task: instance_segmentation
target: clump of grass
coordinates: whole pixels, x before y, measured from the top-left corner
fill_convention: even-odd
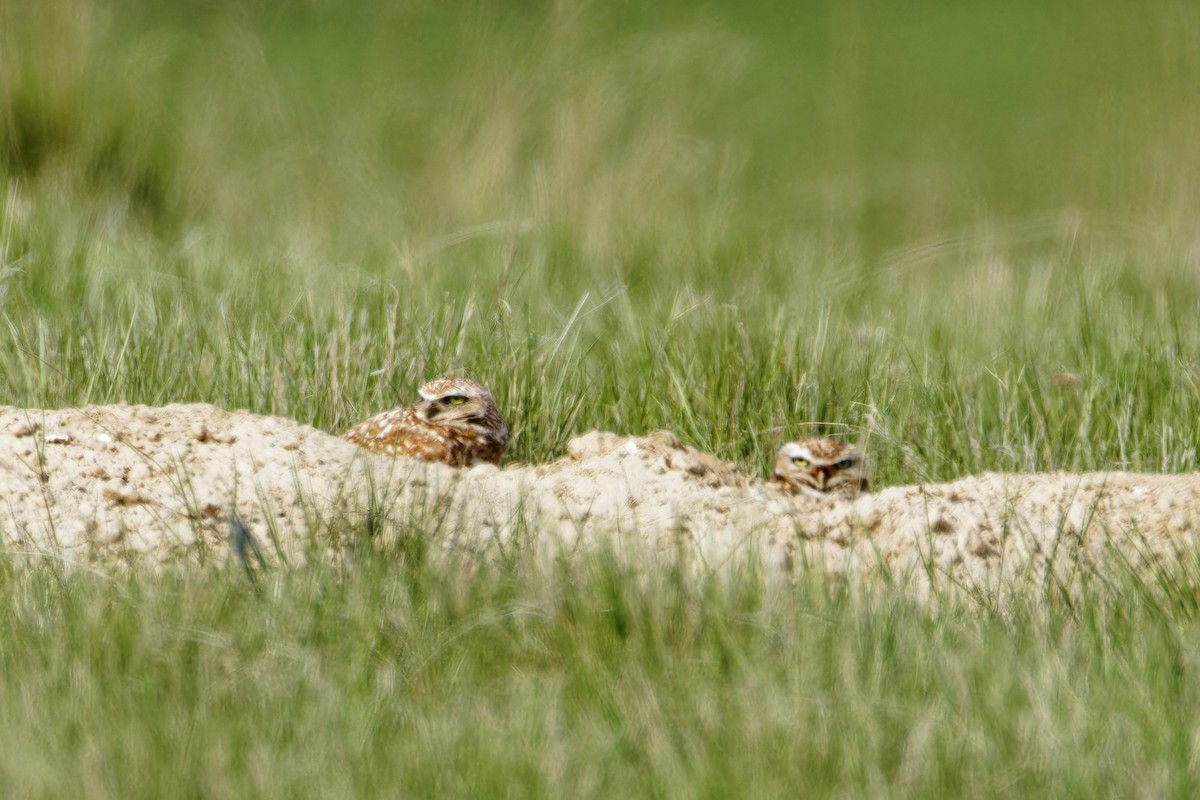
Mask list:
[[[935,612],[891,588],[862,592],[825,584],[816,574],[786,589],[750,571],[718,579],[663,565],[651,571],[596,551],[542,568],[523,558],[463,571],[441,559],[390,558],[386,550],[351,560],[307,562],[248,581],[241,570],[62,571],[50,564],[5,560],[0,580],[6,614],[0,627],[0,660],[5,670],[0,782],[10,794],[152,796],[185,785],[210,794],[357,796],[401,792],[473,795],[514,789],[528,796],[686,793],[774,794],[800,786],[819,794],[1040,794],[1195,790],[1189,721],[1198,710],[1187,688],[1196,676],[1195,617],[1184,603],[1151,602],[1122,586],[1091,585],[1069,609],[1028,595],[1000,614],[946,598]]]

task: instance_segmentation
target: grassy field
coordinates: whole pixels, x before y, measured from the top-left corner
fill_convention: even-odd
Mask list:
[[[511,461],[552,460],[571,436],[597,427],[632,434],[662,428],[761,475],[782,440],[813,431],[839,433],[866,447],[876,485],[945,480],[984,470],[1196,470],[1200,430],[1200,104],[1200,11],[1187,2],[848,2],[574,3],[295,2],[17,0],[0,8],[0,402],[29,407],[197,401],[288,416],[334,432],[411,396],[424,378],[461,370],[492,386],[514,430]],[[594,556],[547,571],[516,560],[469,573],[424,559],[410,540],[403,551],[338,565],[316,562],[251,584],[237,571],[64,570],[11,557],[0,563],[0,794],[16,797],[705,796],[1194,796],[1200,787],[1200,650],[1195,563],[1178,583],[1084,587],[1076,598],[1036,597],[1014,610],[951,600],[920,608],[884,589],[864,596],[812,580],[783,590],[754,575],[711,585]]]

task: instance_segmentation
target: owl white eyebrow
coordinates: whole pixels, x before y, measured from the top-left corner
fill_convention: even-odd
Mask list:
[[[784,447],[785,454],[792,458],[801,457],[811,461],[813,458],[811,451],[806,447],[800,445],[794,442],[788,442]]]

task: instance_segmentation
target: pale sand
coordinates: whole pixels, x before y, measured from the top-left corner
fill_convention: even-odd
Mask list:
[[[793,497],[661,432],[638,438],[593,432],[570,441],[567,457],[548,464],[458,469],[370,454],[327,433],[288,420],[197,405],[157,407],[119,405],[47,411],[0,407],[0,539],[6,552],[94,563],[135,554],[161,559],[205,561],[228,556],[233,509],[270,557],[299,558],[314,545],[337,550],[328,532],[362,519],[368,506],[395,524],[413,522],[436,538],[441,549],[475,559],[518,541],[548,555],[582,551],[598,542],[644,561],[679,558],[715,571],[749,563],[781,577],[818,569],[835,575],[889,576],[924,597],[933,585],[1009,591],[1139,570],[1152,572],[1195,557],[1195,530],[1200,517],[1200,475],[1159,475],[1124,473],[983,474],[946,484],[888,487],[854,501]]]

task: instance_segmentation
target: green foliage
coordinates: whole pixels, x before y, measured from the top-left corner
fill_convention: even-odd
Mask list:
[[[940,480],[983,470],[1196,470],[1200,428],[1197,114],[1200,14],[1185,3],[884,2],[544,3],[298,2],[15,0],[0,6],[0,401],[28,407],[197,401],[289,416],[334,431],[410,398],[423,379],[463,371],[493,387],[516,434],[509,459],[544,462],[561,454],[569,437],[596,427],[636,434],[663,428],[760,474],[783,439],[818,430],[863,442],[878,485]],[[1195,563],[1071,597],[1033,597],[1024,612],[917,608],[887,593],[866,600],[807,583],[779,596],[756,577],[694,585],[665,569],[636,574],[601,558],[543,575],[516,558],[481,574],[445,574],[424,558],[419,519],[398,552],[337,567],[314,562],[247,582],[241,571],[97,574],[1,561],[0,792],[15,796],[711,795],[848,794],[864,796],[1194,794]],[[371,513],[345,536],[374,534]]]
[[[6,565],[0,578],[0,664],[8,678],[0,691],[0,789],[12,796],[506,796],[817,795],[976,796],[1194,794],[1197,784],[1191,722],[1200,711],[1196,605],[1136,582],[1085,589],[1070,612],[1036,591],[998,615],[947,596],[931,610],[888,591],[862,595],[809,579],[784,589],[751,574],[695,581],[667,562],[640,569],[603,553],[537,570],[523,561],[468,570],[385,550],[338,566],[321,560],[268,573],[256,588],[238,568],[106,574],[45,564]],[[1193,564],[1183,577],[1194,599],[1199,581]]]
[[[551,459],[573,432],[600,427],[636,432],[662,427],[757,471],[782,440],[816,427],[866,442],[882,483],[942,478],[985,469],[1194,469],[1197,435],[1194,220],[1193,106],[1175,100],[1200,67],[1181,32],[1200,28],[1197,17],[1157,5],[1146,13],[1111,4],[1077,17],[1007,6],[902,18],[880,3],[818,5],[782,17],[766,5],[733,15],[710,9],[565,6],[505,12],[480,4],[449,20],[434,4],[306,4],[299,9],[221,4],[59,3],[5,6],[0,138],[7,189],[2,231],[0,395],[24,406],[201,400],[288,415],[334,430],[409,397],[431,375],[466,370],[495,388],[516,428],[513,459]]]

